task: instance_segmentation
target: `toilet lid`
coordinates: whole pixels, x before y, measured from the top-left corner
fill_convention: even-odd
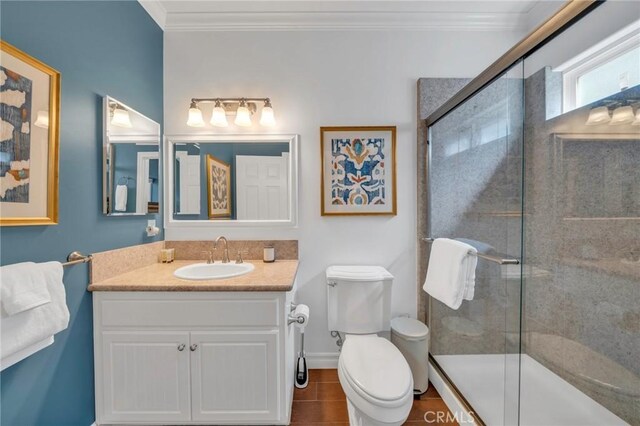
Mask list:
[[[377,336],[349,336],[344,343],[339,360],[343,372],[350,383],[359,391],[375,399],[383,401],[395,401],[400,399],[412,390],[412,380],[410,368],[402,354],[392,343],[385,339]]]

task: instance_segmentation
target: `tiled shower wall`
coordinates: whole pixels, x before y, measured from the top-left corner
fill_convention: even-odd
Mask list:
[[[560,77],[549,69],[542,69],[524,80],[524,93],[520,92],[520,102],[524,101],[524,143],[517,136],[518,128],[511,128],[512,136],[506,152],[501,153],[477,146],[465,154],[460,145],[466,139],[477,140],[483,120],[475,119],[476,128],[465,126],[465,117],[478,117],[497,100],[504,99],[505,89],[511,93],[510,110],[517,115],[518,90],[509,84],[522,86],[522,80],[514,78],[489,87],[482,102],[471,102],[458,110],[458,120],[449,122],[450,129],[440,129],[441,139],[451,144],[450,155],[458,158],[449,170],[432,166],[438,173],[432,177],[432,205],[426,204],[426,128],[419,128],[418,153],[418,238],[428,236],[428,210],[432,211],[432,236],[465,237],[491,243],[498,252],[513,251],[514,238],[524,222],[522,308],[519,299],[520,277],[511,278],[479,262],[476,298],[455,312],[434,301],[429,305],[421,288],[426,272],[428,247],[420,241],[418,285],[420,312],[424,319],[431,308],[431,353],[436,354],[512,353],[520,325],[518,317],[522,312],[522,350],[631,424],[640,424],[640,364],[636,361],[640,348],[640,262],[636,261],[640,252],[640,133],[635,126],[585,126],[589,107],[561,115]],[[466,83],[463,79],[420,79],[418,117],[423,119],[442,102]],[[443,325],[443,320],[452,316],[474,326],[454,332]],[[609,99],[640,99],[640,88],[634,87]],[[522,217],[518,212],[516,184],[524,182],[524,209]],[[475,180],[488,165],[487,161],[496,163],[478,188]],[[444,154],[435,153],[433,161],[452,161]],[[459,186],[475,186],[472,192],[460,191]],[[524,177],[521,170],[522,151],[525,159]],[[448,197],[457,197],[458,203],[452,203]],[[505,161],[495,162],[503,154]]]
[[[521,245],[522,121],[522,75],[514,72],[496,81],[478,96],[438,122],[432,129],[431,165],[429,189],[426,180],[419,180],[419,192],[418,235],[423,236],[472,239],[490,245],[493,252],[519,257]],[[502,272],[497,264],[481,260],[478,264],[474,300],[463,304],[461,308],[454,311],[434,299],[425,306],[431,330],[431,353],[435,355],[517,353],[519,347],[520,280],[503,280]],[[467,80],[422,79],[419,86],[421,112],[429,109],[433,92],[462,87]],[[420,270],[418,288],[420,297],[425,300],[421,286],[425,275],[429,247],[421,241],[419,257]],[[423,150],[418,161],[418,170],[424,174],[426,163],[425,145],[418,141]],[[429,202],[424,198],[428,188],[431,192]]]
[[[640,297],[640,262],[633,262],[640,249],[640,129],[635,126],[585,126],[590,106],[554,117],[559,107],[561,87],[558,75],[545,67],[525,80],[525,165],[525,264],[532,267],[524,270],[524,290],[523,342],[524,351],[631,424],[640,424]],[[614,95],[610,99],[640,99],[640,86]]]

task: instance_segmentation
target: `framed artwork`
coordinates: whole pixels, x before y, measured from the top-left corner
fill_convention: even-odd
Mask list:
[[[51,225],[58,223],[58,171],[60,92],[60,73],[43,63],[1,40],[0,41],[0,226]]]
[[[209,218],[231,218],[231,194],[230,173],[231,175],[230,165],[222,161],[211,155],[207,155],[206,163],[207,177],[208,211]]]
[[[334,215],[397,215],[395,154],[396,126],[369,127],[321,127],[321,134],[321,212],[323,216]]]

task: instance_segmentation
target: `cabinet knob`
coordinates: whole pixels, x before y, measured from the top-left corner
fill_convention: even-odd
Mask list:
[[[179,350],[177,351],[182,351],[184,350],[186,345],[184,344],[180,344],[177,349]]]
[[[190,350],[193,351],[195,351],[197,349],[198,345],[197,344],[193,344],[190,346]]]

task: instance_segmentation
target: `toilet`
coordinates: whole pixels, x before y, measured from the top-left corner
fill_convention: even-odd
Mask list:
[[[339,380],[347,398],[350,426],[381,426],[402,425],[407,418],[413,404],[413,379],[409,365],[399,350],[388,340],[375,334],[390,329],[391,295],[391,286],[394,278],[385,268],[377,266],[330,266],[326,271],[328,295],[328,330],[340,332],[344,339],[338,363]]]

